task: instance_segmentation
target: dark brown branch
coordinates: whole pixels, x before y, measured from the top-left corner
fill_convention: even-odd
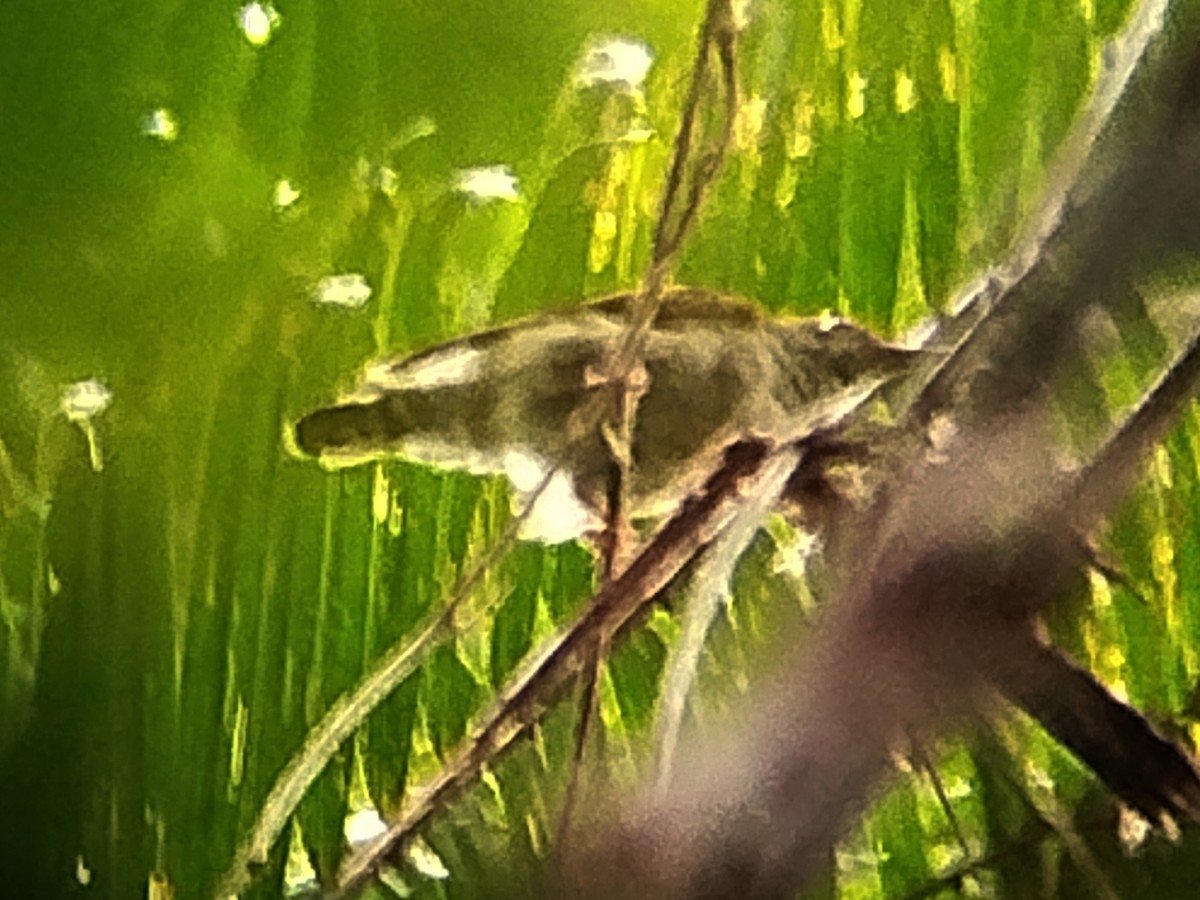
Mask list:
[[[571,682],[595,641],[612,642],[710,541],[736,512],[740,481],[758,470],[768,455],[768,448],[760,442],[741,442],[728,449],[724,466],[710,478],[700,495],[689,498],[630,566],[589,601],[580,617],[540,655],[529,662],[498,696],[469,741],[447,763],[437,777],[414,796],[382,837],[352,855],[344,864],[338,883],[339,893],[351,893],[400,850],[436,809],[479,774],[480,768],[521,735],[540,710],[554,700],[558,691]]]
[[[1103,685],[1052,647],[1044,646],[1029,630],[1022,641],[1014,642],[1013,655],[1002,661],[1004,668],[996,673],[999,688],[1016,704],[1037,719],[1056,739],[1087,763],[1116,794],[1153,823],[1162,823],[1165,818],[1195,820],[1200,817],[1200,785],[1194,765],[1174,744],[1158,735],[1141,713],[1116,699]]]
[[[556,847],[566,846],[574,822],[575,812],[581,795],[586,789],[585,781],[587,750],[590,736],[599,717],[598,700],[600,669],[607,648],[597,639],[587,650],[580,678],[581,685],[578,707],[579,711],[570,774],[556,832]]]
[[[264,868],[270,851],[308,789],[339,748],[354,733],[372,711],[425,662],[431,652],[460,630],[464,611],[485,575],[511,546],[539,495],[545,490],[554,472],[550,471],[532,494],[527,508],[508,523],[496,542],[471,563],[455,586],[446,605],[429,616],[413,633],[390,647],[352,690],[341,696],[309,732],[302,747],[288,761],[276,779],[247,837],[240,843],[229,866],[218,883],[215,897],[226,897],[240,895],[252,883],[255,871]]]
[[[737,107],[736,26],[730,0],[708,0],[698,36],[696,57],[665,185],[647,275],[633,302],[629,326],[603,377],[614,389],[613,413],[606,431],[614,466],[605,538],[606,568],[610,573],[622,558],[621,540],[625,532],[621,494],[629,480],[630,451],[638,404],[646,386],[642,364],[649,331],[658,313],[666,281],[702,207],[706,190],[720,171],[731,142]],[[700,121],[705,109],[704,91],[712,79],[712,57],[715,53],[721,65],[716,83],[724,96],[721,125],[710,146],[704,146],[703,126]]]
[[[651,261],[644,290],[647,297],[653,298],[661,291],[664,279],[685,241],[702,205],[704,193],[718,172],[730,144],[737,107],[736,48],[737,28],[729,0],[708,0],[704,19],[699,30],[695,67],[676,136],[674,152],[655,233]],[[724,93],[723,121],[713,147],[697,149],[698,123],[703,107],[703,92],[711,76],[712,54],[717,55],[720,66],[720,83]]]
[[[556,897],[787,897],[824,867],[832,845],[868,803],[879,780],[890,770],[890,747],[898,733],[936,731],[973,712],[988,677],[1023,634],[1032,611],[1052,597],[1071,573],[1070,535],[1062,539],[1063,483],[1056,483],[1039,445],[1040,429],[1027,422],[1011,422],[973,440],[950,465],[910,469],[883,517],[860,523],[857,540],[844,546],[853,565],[836,568],[846,579],[826,620],[766,687],[760,687],[746,705],[752,710],[727,728],[725,737],[690,742],[669,793],[662,799],[648,792],[622,812],[619,824],[578,859]],[[974,452],[987,446],[993,464],[980,468]],[[620,870],[619,884],[593,874]],[[1004,497],[1005,509],[995,509],[995,497]]]

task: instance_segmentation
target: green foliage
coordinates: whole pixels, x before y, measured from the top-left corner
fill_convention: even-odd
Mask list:
[[[370,356],[427,345],[486,323],[636,285],[644,265],[701,2],[288,3],[264,46],[250,45],[231,6],[205,4],[78,3],[54,10],[19,1],[0,5],[0,179],[0,749],[0,879],[16,896],[55,897],[88,888],[94,896],[206,897],[255,816],[275,776],[326,708],[448,595],[469,560],[499,533],[509,509],[501,486],[396,463],[330,473],[286,454],[285,424],[345,388]],[[742,103],[734,148],[676,278],[752,297],[775,310],[810,314],[829,307],[889,333],[911,325],[1000,252],[1042,188],[1045,166],[1091,82],[1103,43],[1124,20],[1126,0],[1064,4],[1047,0],[754,2],[741,53]],[[987,896],[1093,895],[1095,883],[1024,798],[1032,764],[1054,784],[1046,803],[1078,826],[1121,895],[1185,896],[1187,846],[1128,862],[1086,804],[1094,785],[1042,734],[1021,725],[975,757],[954,745],[941,767],[967,842],[959,848],[926,777],[904,781],[838,855],[830,897],[966,892]],[[343,818],[367,797],[385,809],[434,771],[521,656],[575,611],[593,587],[590,560],[582,548],[517,546],[479,589],[495,614],[433,655],[378,711],[313,786],[252,896],[280,894],[289,840],[328,878],[341,855]],[[1196,680],[1200,598],[1195,424],[1173,435],[1105,537],[1139,594],[1097,578],[1080,614],[1056,627],[1060,641],[1154,714],[1180,714]],[[522,871],[551,844],[572,754],[574,707],[567,703],[431,829],[428,839],[452,874],[444,882],[403,876],[422,896],[489,897],[497,858]],[[738,600],[716,633],[704,674],[712,710],[735,703],[781,615],[796,615],[795,588],[774,575],[775,544],[764,539],[747,555]],[[614,781],[644,756],[670,624],[661,620],[618,652],[602,684],[601,708]],[[657,57],[643,94],[575,84],[573,72],[595,34],[642,39]],[[516,199],[472,200],[454,187],[461,168],[500,163],[520,179]],[[1100,405],[1129,403],[1132,383],[1160,360],[1144,337],[1108,370]],[[59,405],[67,385],[96,377],[112,390],[112,405],[82,428]],[[313,302],[317,281],[335,273],[361,273],[374,294],[359,310]],[[159,108],[175,123],[173,136],[144,133]],[[273,203],[281,178],[301,191],[294,204]]]

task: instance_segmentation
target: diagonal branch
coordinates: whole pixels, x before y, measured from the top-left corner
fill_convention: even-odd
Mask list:
[[[644,282],[631,303],[629,325],[602,378],[613,388],[614,410],[609,420],[599,423],[610,453],[605,530],[600,539],[603,581],[608,584],[625,566],[627,528],[624,492],[630,480],[638,403],[648,387],[644,363],[646,346],[670,272],[702,207],[705,191],[718,174],[731,142],[738,101],[736,66],[737,27],[730,0],[708,0],[699,32],[691,83],[676,136],[673,158],[664,189],[650,261]],[[560,821],[559,834],[567,834],[577,791],[586,740],[595,712],[593,698],[604,648],[600,639],[591,650],[592,661],[583,674],[584,685],[577,736],[577,756]],[[714,55],[720,64],[715,87],[723,93],[724,102],[718,131],[706,141],[701,117],[705,110],[704,92],[713,79],[712,65]]]
[[[464,612],[483,578],[509,547],[555,473],[552,469],[535,489],[528,507],[508,523],[496,542],[471,565],[454,589],[449,602],[426,619],[413,635],[391,646],[353,690],[341,696],[309,732],[304,743],[279,774],[247,836],[238,847],[215,892],[216,897],[238,896],[252,883],[255,872],[266,865],[269,852],[307,791],[340,747],[363,723],[368,715],[406,679],[424,664],[432,652],[452,637],[483,617],[487,608],[473,610],[474,615],[464,621]]]
[[[736,63],[737,26],[730,0],[708,0],[704,18],[699,29],[696,58],[665,185],[649,264],[643,284],[631,304],[629,325],[604,374],[604,380],[616,389],[614,409],[606,435],[613,458],[615,483],[609,491],[607,571],[613,571],[623,524],[622,491],[628,480],[638,402],[646,387],[643,360],[649,333],[656,318],[669,274],[702,208],[705,193],[719,172],[731,143],[738,102]],[[704,134],[705,91],[714,79],[713,56],[719,64],[715,87],[724,97],[716,134]]]
[[[674,155],[665,188],[644,290],[649,304],[653,304],[700,211],[705,191],[717,175],[731,142],[738,101],[736,70],[736,42],[738,28],[730,0],[708,0],[704,19],[699,30],[696,60],[675,143]],[[699,120],[704,105],[702,95],[712,75],[712,59],[715,54],[719,67],[719,85],[724,94],[721,126],[705,148]]]
[[[439,806],[476,776],[483,766],[514,741],[536,717],[575,676],[595,641],[609,643],[619,635],[723,529],[736,514],[742,481],[760,468],[770,453],[763,443],[745,441],[728,448],[725,464],[708,481],[700,494],[687,499],[676,515],[667,522],[637,559],[613,581],[603,586],[574,623],[537,656],[527,661],[485,714],[470,740],[449,760],[438,775],[412,797],[403,813],[391,823],[386,833],[351,856],[344,864],[337,884],[341,893],[353,892],[390,857],[398,853]]]

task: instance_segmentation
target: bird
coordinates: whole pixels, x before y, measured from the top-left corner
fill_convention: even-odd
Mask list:
[[[522,537],[556,543],[591,533],[601,524],[614,453],[611,434],[599,420],[578,434],[580,416],[591,395],[603,388],[605,363],[629,329],[637,297],[628,293],[549,312],[431,347],[406,357],[371,362],[355,391],[332,406],[313,411],[296,422],[294,437],[299,451],[334,464],[353,463],[388,455],[481,474],[505,474],[513,485],[517,509],[522,510],[543,479],[550,478],[521,530]],[[917,351],[887,343],[868,330],[838,316],[772,317],[750,302],[698,288],[674,288],[664,294],[647,334],[643,358],[645,381],[630,442],[625,504],[634,519],[664,516],[702,482],[728,443],[747,434],[780,443],[797,440],[839,421],[869,398],[880,385],[905,371]]]

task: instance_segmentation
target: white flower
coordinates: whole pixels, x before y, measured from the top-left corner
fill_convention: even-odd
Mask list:
[[[178,125],[171,110],[159,107],[144,116],[142,128],[144,134],[166,142],[172,141],[177,137]]]
[[[619,37],[602,39],[593,43],[585,53],[576,73],[576,81],[585,87],[600,84],[620,84],[631,90],[640,89],[653,61],[653,54],[645,43],[632,39]]]
[[[274,205],[277,210],[282,210],[288,208],[300,198],[301,192],[287,179],[281,179],[275,185],[273,201]]]
[[[253,46],[262,46],[269,40],[274,30],[280,22],[280,15],[272,6],[254,2],[242,7],[238,12],[237,20],[245,38]]]
[[[482,201],[496,199],[514,202],[519,199],[519,181],[509,166],[501,165],[492,165],[461,170],[457,177],[457,186],[458,190],[469,195],[473,199]]]
[[[319,281],[314,293],[314,300],[319,303],[354,308],[362,307],[371,298],[372,290],[363,275],[354,273],[327,276]]]
[[[84,423],[103,412],[112,402],[112,393],[105,384],[97,379],[89,379],[71,384],[64,393],[61,403],[63,410],[70,421],[78,423]]]

